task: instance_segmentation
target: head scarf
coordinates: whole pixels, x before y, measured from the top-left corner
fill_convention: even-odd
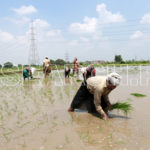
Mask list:
[[[114,72],[115,73],[109,73],[111,74],[107,75],[107,79],[105,80],[109,81],[107,82],[114,86],[118,86],[119,85],[121,80],[121,76],[118,74]]]

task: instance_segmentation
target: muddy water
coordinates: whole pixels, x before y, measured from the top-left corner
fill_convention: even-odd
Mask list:
[[[117,70],[122,76],[122,84],[110,94],[110,99],[112,103],[119,101],[130,101],[135,109],[127,116],[120,112],[114,111],[109,112],[111,117],[108,121],[104,121],[97,117],[82,111],[77,111],[73,113],[68,113],[67,111],[72,99],[81,83],[76,82],[76,79],[72,79],[64,80],[63,73],[53,72],[52,77],[48,77],[45,81],[43,78],[43,74],[39,73],[35,75],[36,79],[23,82],[20,75],[4,76],[6,75],[0,77],[0,150],[74,150],[98,150],[102,149],[107,150],[150,150],[150,98],[150,91],[149,93],[150,85],[149,81],[150,76],[148,68],[143,67],[141,71],[138,67],[133,67],[128,69],[128,72],[125,67]],[[138,98],[131,95],[129,93],[140,93],[148,95],[143,98]],[[97,68],[97,74],[107,74],[102,68]],[[112,71],[113,67],[109,70]]]

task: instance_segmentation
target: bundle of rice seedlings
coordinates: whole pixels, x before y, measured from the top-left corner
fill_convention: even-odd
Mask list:
[[[127,102],[117,102],[111,105],[111,109],[114,110],[114,109],[119,110],[126,114],[127,114],[133,109],[131,105],[132,104],[130,104]]]
[[[146,95],[138,93],[131,93],[131,95],[138,97],[145,97]]]
[[[74,77],[74,74],[72,73],[69,74],[71,75],[69,76]]]
[[[83,81],[79,79],[75,80],[78,82],[82,82]]]

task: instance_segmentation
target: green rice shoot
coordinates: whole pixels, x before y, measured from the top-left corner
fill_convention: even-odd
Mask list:
[[[138,93],[132,93],[130,94],[136,97],[146,97],[146,95]]]
[[[69,76],[74,77],[74,74],[72,73],[69,74],[71,75]]]
[[[78,82],[82,82],[83,81],[79,79],[75,80]]]
[[[117,102],[111,105],[112,110],[117,109],[115,110],[119,110],[126,114],[130,113],[133,108],[132,107],[130,103],[126,102]]]

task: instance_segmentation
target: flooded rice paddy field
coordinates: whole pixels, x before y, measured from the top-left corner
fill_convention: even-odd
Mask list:
[[[7,75],[0,76],[0,150],[78,150],[101,150],[99,149],[108,150],[150,150],[150,91],[149,93],[150,85],[150,66],[142,67],[129,67],[116,68],[111,67],[96,68],[97,74],[102,75],[106,75],[107,72],[111,72],[115,70],[122,75],[122,84],[110,93],[110,103],[128,101],[133,105],[133,111],[127,115],[117,111],[111,111],[110,114],[111,117],[107,122],[86,112],[81,111],[77,111],[73,113],[68,113],[67,110],[73,98],[81,83],[76,81],[76,78],[64,79],[63,71],[53,71],[51,76],[44,80],[42,72],[38,72],[33,76],[37,79],[23,82],[22,78],[20,74],[5,76]],[[147,95],[141,98],[130,95],[132,93],[139,93]]]

